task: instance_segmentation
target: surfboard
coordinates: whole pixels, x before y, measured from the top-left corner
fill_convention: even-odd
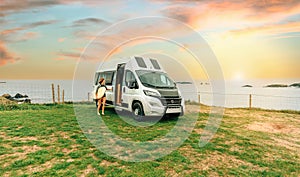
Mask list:
[[[97,99],[98,99],[102,98],[106,90],[106,88],[104,87],[100,87],[98,90],[97,95]]]

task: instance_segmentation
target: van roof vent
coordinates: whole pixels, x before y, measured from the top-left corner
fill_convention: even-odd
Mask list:
[[[137,63],[139,67],[146,68],[148,67],[146,65],[145,62],[142,57],[135,57]]]
[[[161,69],[157,61],[158,60],[152,59],[150,59],[151,62],[154,68],[159,70],[160,69]]]

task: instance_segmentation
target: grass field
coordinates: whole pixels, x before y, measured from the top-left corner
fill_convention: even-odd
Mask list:
[[[201,106],[201,112],[198,113],[199,105],[187,105],[188,114],[197,114],[197,122],[192,132],[188,138],[179,148],[168,155],[153,161],[136,163],[123,161],[109,156],[99,150],[90,143],[79,127],[72,104],[63,105],[22,105],[0,106],[0,163],[0,176],[132,176],[300,176],[300,113],[291,111],[276,111],[253,109],[226,109],[221,125],[213,139],[204,147],[200,148],[198,145],[200,136],[208,118],[209,107]],[[176,120],[165,120],[148,127],[135,127],[128,124],[118,117],[112,108],[108,108],[103,119],[110,129],[123,138],[135,141],[150,141],[163,136],[176,124]]]

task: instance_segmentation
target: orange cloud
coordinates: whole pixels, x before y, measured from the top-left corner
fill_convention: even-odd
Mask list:
[[[195,28],[202,30],[216,29],[220,28],[227,29],[227,28],[234,29],[239,29],[244,27],[255,26],[265,24],[269,24],[277,22],[284,20],[289,17],[300,13],[300,1],[296,0],[280,1],[276,0],[272,1],[250,0],[240,1],[220,1],[212,0],[210,1],[173,1],[161,12],[168,16],[182,21],[190,25]],[[179,2],[185,2],[183,3],[177,3]]]
[[[59,38],[58,41],[59,42],[61,43],[65,41],[67,39],[65,38]]]
[[[2,35],[9,35],[15,33],[19,31],[24,30],[24,28],[20,27],[18,28],[9,29],[1,31],[0,35],[1,34]]]
[[[247,29],[234,30],[230,31],[230,34],[237,35],[237,36],[244,35],[262,34],[265,35],[276,35],[285,33],[298,32],[300,31],[300,22],[289,22],[287,23],[282,24],[264,25],[264,26],[245,28]]]
[[[8,51],[8,50],[3,42],[0,42],[0,66],[2,66],[8,63],[13,63],[17,60],[18,60],[16,56],[12,52]]]

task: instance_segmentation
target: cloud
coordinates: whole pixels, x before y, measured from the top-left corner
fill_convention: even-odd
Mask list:
[[[56,54],[61,58],[68,58],[75,59],[79,59],[81,55],[79,52],[71,52],[61,51]]]
[[[165,8],[161,10],[161,13],[169,17],[177,19],[182,21],[190,25],[195,28],[202,30],[221,28],[225,28],[238,29],[244,27],[254,26],[273,23],[285,20],[290,17],[299,14],[300,10],[300,1],[296,0],[280,1],[275,0],[273,1],[250,0],[222,1],[216,0],[192,1],[188,1],[181,0],[177,1],[173,1],[169,2]]]
[[[36,38],[38,37],[38,33],[34,32],[26,32],[26,30],[30,30],[37,27],[47,25],[52,24],[57,22],[57,20],[50,20],[46,21],[40,21],[27,24],[21,26],[16,28],[6,29],[0,32],[1,36],[0,35],[0,39],[6,42],[21,42]]]
[[[64,42],[66,39],[67,38],[59,38],[57,41],[60,43]]]
[[[23,1],[15,0],[2,0],[0,7],[1,7],[2,14],[3,16],[7,15],[7,13],[22,11],[29,9],[31,9],[39,7],[43,7],[48,6],[55,5],[59,4],[59,1],[55,0],[45,0],[41,1],[37,0],[21,0]]]
[[[1,0],[0,9],[1,9],[0,16],[5,16],[9,14],[10,13],[22,12],[22,11],[38,9],[43,8],[43,9],[58,5],[62,5],[75,4],[75,3],[90,6],[96,7],[100,5],[102,6],[106,5],[108,6],[115,7],[125,2],[120,1],[105,1],[87,0],[81,1],[83,0]]]
[[[255,27],[251,27],[243,29],[235,30],[231,30],[229,33],[232,35],[240,36],[241,35],[253,35],[257,34],[264,35],[277,35],[291,33],[296,32],[300,32],[300,22],[288,22],[286,23],[280,24],[262,25],[264,26]]]
[[[77,48],[75,49],[73,50],[75,51],[59,51],[57,54],[58,57],[54,60],[63,60],[70,59],[77,60],[81,58],[81,59],[88,60],[96,60],[96,57],[92,56],[90,56],[87,54],[82,52],[83,49],[79,49]]]
[[[18,60],[20,59],[16,57],[15,54],[11,53],[13,52],[8,51],[8,50],[3,42],[0,41],[0,66],[2,66],[8,63],[13,63]]]
[[[0,32],[1,36],[3,36],[13,34],[19,31],[24,30],[26,29],[22,27],[18,27],[18,28],[7,29]]]
[[[48,20],[46,21],[40,21],[31,23],[24,25],[24,28],[29,29],[29,28],[33,28],[41,26],[53,24],[59,21],[57,20]]]
[[[81,19],[74,21],[71,27],[83,27],[93,25],[99,25],[108,24],[108,22],[102,19],[96,18],[83,18],[85,19]]]

